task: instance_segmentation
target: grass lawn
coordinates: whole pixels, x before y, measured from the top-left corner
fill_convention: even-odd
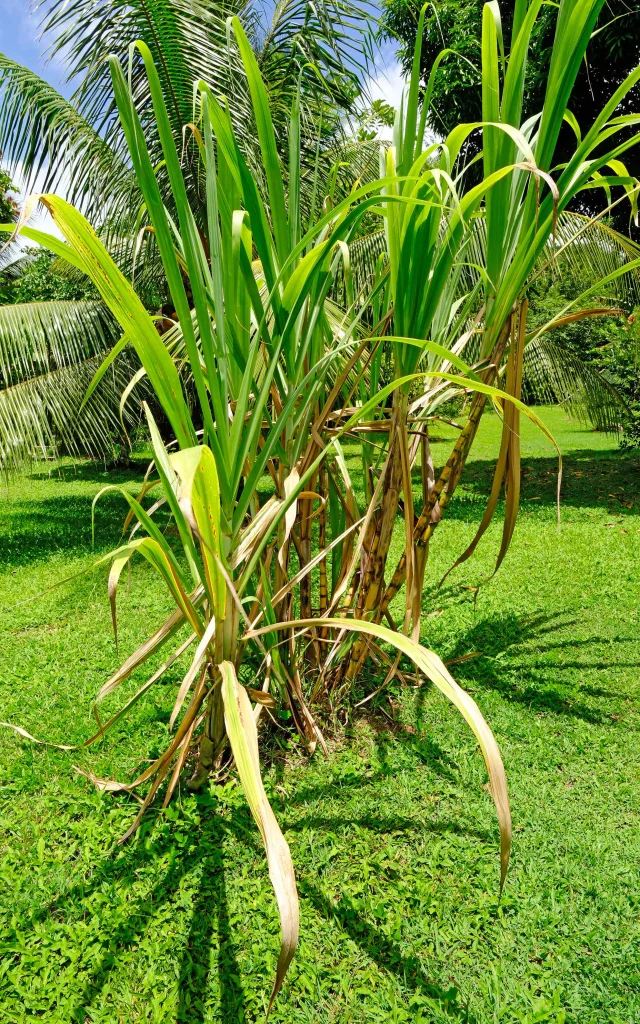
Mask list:
[[[404,691],[397,683],[357,713],[332,745],[331,757],[307,760],[292,743],[275,754],[266,783],[295,860],[301,900],[301,943],[271,1020],[288,1024],[419,1022],[622,1024],[640,1022],[640,600],[640,480],[638,456],[617,450],[616,442],[572,424],[558,410],[541,410],[565,453],[561,533],[555,523],[555,458],[549,444],[527,423],[523,428],[524,496],[513,547],[497,577],[475,594],[474,585],[488,576],[499,545],[500,523],[493,525],[473,558],[437,588],[437,581],[474,534],[489,486],[501,424],[488,415],[462,485],[435,537],[424,602],[423,641],[448,660],[479,652],[451,669],[477,701],[500,743],[509,780],[514,822],[513,858],[504,894],[498,902],[498,834],[483,763],[472,735],[453,708],[430,685]],[[133,799],[100,795],[72,769],[75,764],[124,779],[165,742],[180,664],[96,749],[70,753],[35,745],[0,729],[0,1021],[211,1024],[262,1020],[277,953],[277,916],[260,841],[236,784],[195,798],[183,792],[167,811],[153,813],[129,845],[116,845],[136,810]],[[91,699],[118,662],[110,627],[105,567],[16,606],[92,563],[90,499],[107,482],[134,486],[143,471],[103,473],[100,463],[79,463],[48,474],[46,465],[2,489],[0,505],[0,719],[20,724],[40,738],[73,745],[92,733]],[[138,566],[119,600],[121,656],[129,652],[170,607],[148,571]],[[125,503],[112,491],[98,505],[96,553],[105,553],[117,542]],[[454,432],[443,426],[436,457],[446,459]],[[105,715],[132,692],[140,677],[104,704]]]

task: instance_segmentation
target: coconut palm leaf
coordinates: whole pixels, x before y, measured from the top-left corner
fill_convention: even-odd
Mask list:
[[[43,4],[42,28],[45,38],[50,39],[49,53],[63,52],[69,79],[80,79],[72,101],[82,113],[112,143],[117,139],[124,144],[115,117],[116,108],[105,58],[109,54],[117,54],[126,66],[129,58],[129,44],[136,39],[142,39],[152,52],[167,101],[167,110],[175,133],[179,135],[190,118],[194,72],[189,59],[195,55],[185,44],[193,22],[206,21],[207,37],[212,48],[225,41],[224,21],[227,14],[236,13],[232,3],[194,5],[168,0],[77,0],[71,3],[60,0],[50,0]],[[132,97],[140,113],[147,106],[149,97],[141,62],[133,61],[131,68]]]
[[[613,385],[594,367],[566,348],[543,335],[530,342],[524,350],[524,364],[523,393],[528,401],[540,404],[561,404],[569,414],[585,424],[590,424],[600,431],[617,432],[620,424],[629,417],[629,410],[623,398]]]
[[[63,190],[92,216],[113,208],[122,213],[123,202],[128,210],[135,210],[140,201],[138,189],[129,167],[70,101],[66,99],[49,83],[32,71],[0,53],[0,138],[5,162],[13,173],[19,166],[25,178],[26,191],[33,191],[37,178],[43,191]]]
[[[234,128],[253,168],[260,164],[245,71],[236,46],[227,33],[227,17],[238,14],[258,54],[279,140],[284,143],[293,94],[300,80],[307,144],[302,146],[303,154],[312,154],[320,116],[323,121],[323,149],[343,131],[335,107],[348,108],[359,90],[359,71],[366,63],[368,9],[364,0],[280,0],[266,29],[262,27],[265,16],[257,4],[234,0],[47,0],[41,5],[43,34],[50,55],[63,55],[69,81],[81,82],[70,101],[27,69],[3,57],[0,66],[0,89],[3,109],[0,132],[7,157],[12,165],[22,162],[33,180],[39,170],[46,170],[47,191],[62,185],[73,202],[80,206],[96,196],[122,229],[123,191],[131,187],[126,142],[119,120],[106,58],[110,53],[129,66],[131,97],[144,130],[146,142],[155,164],[161,157],[146,75],[138,52],[129,54],[129,43],[138,38],[147,44],[157,69],[173,135],[182,152],[183,171],[192,196],[204,201],[195,144],[185,126],[194,120],[193,83],[204,79],[215,95],[227,99]],[[162,167],[158,174],[166,196],[170,196]],[[131,218],[130,201],[124,207]]]
[[[22,247],[19,241],[15,241],[3,246],[0,241],[0,289],[18,280],[31,259],[29,252]]]
[[[4,469],[14,468],[36,451],[60,444],[68,451],[92,455],[112,452],[114,438],[121,438],[123,433],[118,413],[120,397],[136,369],[132,355],[124,353],[115,361],[90,400],[81,411],[84,395],[107,350],[118,337],[115,323],[103,304],[97,301],[49,301],[0,306],[0,465]]]
[[[4,472],[18,469],[30,458],[64,452],[91,457],[101,456],[114,457],[124,437],[124,432],[118,416],[119,397],[133,374],[131,360],[121,358],[114,363],[112,373],[106,376],[88,403],[79,411],[88,387],[102,360],[102,356],[94,356],[77,364],[50,371],[0,391],[0,467]],[[125,412],[125,422],[130,426],[138,419]]]
[[[569,210],[560,213],[554,235],[550,238],[531,275],[530,284],[547,274],[578,282],[585,282],[584,288],[596,281],[604,279],[626,264],[630,264],[640,257],[640,245],[609,225],[603,217],[592,218]],[[640,274],[636,268],[631,268],[631,272],[616,278],[603,286],[600,297],[633,308],[640,299]]]
[[[351,109],[355,89],[359,92],[361,70],[372,57],[370,38],[365,30],[372,17],[366,4],[351,0],[322,0],[311,5],[307,0],[277,0],[267,32],[260,33],[260,20],[253,21],[253,41],[259,68],[272,96],[288,117],[297,81],[301,81],[302,90],[317,104],[328,100],[345,109]]]
[[[0,271],[3,282],[13,282],[18,280],[28,268],[32,262],[38,250],[31,247],[21,248],[19,241],[12,243],[0,254]],[[5,263],[2,261],[6,257]]]
[[[49,301],[0,306],[0,376],[5,388],[21,382],[26,378],[54,369],[70,366],[106,350],[114,336],[113,321],[102,303],[97,301]]]
[[[640,258],[640,245],[610,226],[603,217],[593,218],[568,210],[560,212],[554,234],[550,237],[531,275],[527,287],[546,273],[576,281],[590,283],[606,278],[619,268]],[[618,277],[603,286],[601,297],[633,308],[640,300],[640,273],[634,267],[631,272]],[[468,246],[469,275],[477,280],[477,272],[473,266],[483,266],[486,258],[486,226],[483,218],[478,218]]]

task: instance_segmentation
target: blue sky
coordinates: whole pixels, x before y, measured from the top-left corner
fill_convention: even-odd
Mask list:
[[[30,12],[28,0],[2,0],[2,16],[0,20],[0,51],[12,59],[31,68],[57,86],[61,84],[60,68],[54,62],[46,65],[41,55],[38,40],[38,15]]]
[[[0,20],[0,51],[10,58],[28,67],[50,82],[67,96],[71,90],[65,87],[63,69],[55,62],[46,63],[38,37],[39,16],[30,11],[28,0],[0,0],[1,13]],[[50,217],[40,207],[31,220],[33,226],[59,234]],[[20,188],[24,186],[20,167],[12,171],[13,182]],[[38,191],[42,186],[38,180],[34,185],[34,191]]]

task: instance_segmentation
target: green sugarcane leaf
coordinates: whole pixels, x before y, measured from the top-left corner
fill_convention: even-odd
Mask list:
[[[289,256],[290,247],[290,237],[285,202],[282,171],[268,97],[253,50],[238,18],[234,16],[231,21],[245,69],[250,90],[269,194],[269,202],[280,264]]]
[[[146,403],[143,404],[150,433],[156,469],[161,480],[163,492],[176,522],[180,537],[193,579],[196,584],[204,582],[204,577],[190,530],[179,504],[179,483],[174,469],[171,464],[170,458],[150,409]]]
[[[137,294],[117,266],[96,234],[81,213],[60,197],[53,195],[42,195],[41,199],[82,264],[82,268],[94,283],[104,301],[133,345],[162,404],[180,444],[187,446],[195,440],[195,432],[175,365],[156,330],[153,319],[147,312]]]
[[[85,406],[106,372],[116,359],[124,350],[129,342],[128,336],[124,335],[120,339],[112,348],[99,367],[93,377],[83,399],[79,412],[82,412]]]
[[[136,540],[124,545],[104,556],[95,563],[96,565],[113,560],[119,562],[119,573],[134,554],[139,553],[158,571],[164,580],[179,610],[201,639],[204,632],[204,627],[195,607],[185,588],[180,570],[172,554],[168,555],[161,545],[153,538],[148,537]]]
[[[216,620],[224,619],[226,607],[226,583],[218,565],[225,560],[221,533],[220,491],[215,460],[210,449],[204,445],[183,450],[170,456],[170,463],[180,479],[180,508],[200,542],[205,574],[209,591],[213,599],[213,610]]]

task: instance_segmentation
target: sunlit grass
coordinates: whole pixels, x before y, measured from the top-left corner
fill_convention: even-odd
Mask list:
[[[284,1022],[446,1021],[629,1024],[640,1019],[638,896],[640,738],[638,730],[640,487],[637,456],[618,451],[615,441],[570,423],[555,409],[542,412],[566,452],[561,533],[555,525],[555,462],[550,447],[524,424],[524,506],[514,544],[499,575],[476,595],[472,589],[490,573],[499,541],[498,522],[472,559],[437,590],[440,577],[474,533],[490,478],[501,425],[486,416],[473,456],[432,554],[424,600],[423,641],[447,660],[481,652],[451,669],[474,696],[501,745],[509,780],[514,821],[514,856],[501,906],[497,906],[497,825],[473,737],[436,691],[391,686],[335,733],[329,759],[303,757],[288,732],[278,732],[269,754],[268,789],[293,854],[301,898],[301,944],[272,1019]],[[10,1021],[215,1024],[259,1019],[276,961],[278,921],[258,836],[237,786],[197,798],[181,793],[164,815],[152,812],[139,837],[122,849],[114,844],[136,811],[130,798],[100,797],[71,767],[89,763],[100,772],[123,778],[164,745],[179,670],[169,686],[158,688],[92,755],[49,750],[0,732],[2,857],[0,1019]],[[78,579],[30,604],[8,607],[91,563],[90,499],[105,482],[137,482],[143,469],[106,474],[98,463],[51,471],[42,463],[24,480],[11,482],[1,501],[0,719],[18,721],[39,738],[75,743],[91,733],[90,701],[118,660],[110,629],[105,570]],[[121,654],[127,654],[169,608],[143,567],[135,566],[129,595],[122,587]],[[123,516],[121,499],[106,496],[97,520],[96,551],[107,551],[118,538]],[[372,686],[364,675],[361,696]]]

